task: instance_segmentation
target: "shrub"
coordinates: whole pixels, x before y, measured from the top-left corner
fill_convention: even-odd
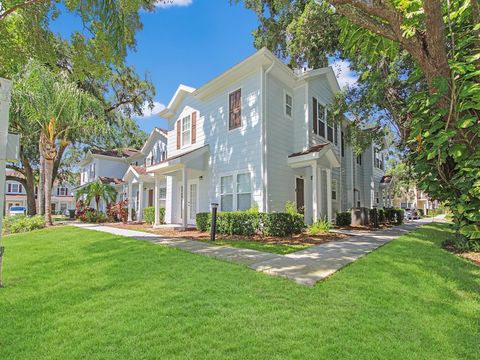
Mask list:
[[[319,220],[310,226],[309,229],[310,234],[315,235],[322,233],[329,233],[332,227],[332,223],[325,218]]]
[[[397,225],[399,225],[403,223],[404,215],[404,210],[402,209],[390,208],[386,208],[385,211],[385,217],[388,222],[393,223]]]
[[[386,218],[385,217],[385,211],[382,209],[378,209],[378,222],[381,223],[385,223]]]
[[[236,235],[243,235],[250,236],[254,235],[257,231],[259,227],[259,214],[255,212],[251,211],[236,211],[234,212],[222,212],[218,213],[217,218],[217,232],[221,234]]]
[[[160,208],[159,211],[159,222],[160,224],[164,224],[165,222],[165,208]]]
[[[143,213],[144,211],[144,221],[149,224],[153,224],[155,220],[155,207],[151,206],[149,207],[144,208]]]
[[[352,221],[352,219],[351,212],[341,212],[336,214],[336,225],[339,226],[350,226]]]
[[[288,213],[261,213],[261,231],[264,235],[269,236],[281,236],[279,237],[291,236],[292,234],[296,234],[301,233],[304,227],[304,219],[303,215],[298,213],[294,214]]]
[[[212,214],[204,212],[202,213],[197,213],[196,216],[196,228],[200,231],[204,232],[209,231],[210,227],[211,215]]]
[[[453,237],[448,239],[443,242],[443,246],[451,249],[456,252],[480,252],[480,239],[468,239],[467,237],[460,234],[455,234]]]
[[[107,207],[107,216],[109,221],[112,222],[117,222],[122,221],[120,222],[126,223],[128,220],[128,207],[127,209],[128,200],[124,200],[118,202],[114,204],[109,204]]]
[[[30,217],[23,215],[17,215],[13,216],[5,217],[4,223],[4,227],[3,231],[6,233],[12,234],[16,233],[27,232],[38,229],[44,228],[44,217],[40,215]]]
[[[417,209],[418,214],[420,217],[424,217],[425,215],[424,210],[422,209]]]
[[[97,213],[94,209],[87,209],[84,213],[84,214],[80,216],[80,220],[83,222],[90,223],[104,223],[108,221],[108,218],[104,213],[100,212]]]
[[[292,201],[287,201],[285,204],[284,211],[289,214],[294,215],[299,213],[297,209],[296,203]]]

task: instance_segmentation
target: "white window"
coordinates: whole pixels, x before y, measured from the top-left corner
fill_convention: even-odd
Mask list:
[[[166,187],[160,187],[159,192],[159,199],[162,200],[166,200],[166,191],[167,191]]]
[[[67,196],[68,194],[68,189],[65,187],[58,187],[57,190],[57,196]]]
[[[90,170],[89,179],[94,179],[95,177],[95,163],[92,163],[90,166]]]
[[[21,184],[17,183],[10,183],[9,186],[9,191],[7,192],[14,193],[20,193],[22,192],[22,188]]]
[[[326,116],[326,107],[319,103],[317,103],[317,110],[318,130],[318,135],[319,135],[325,138]]]
[[[332,200],[337,200],[337,180],[332,180],[332,186],[331,184],[332,188],[331,190],[332,192]]]
[[[221,187],[220,191],[221,207],[220,206],[221,211],[232,211],[233,209],[233,176],[223,176],[225,177],[221,177]]]
[[[237,210],[241,211],[246,210],[251,208],[251,181],[249,172],[242,174],[237,174],[237,185],[236,189],[237,197]]]
[[[327,110],[325,110],[325,112],[327,119],[327,137],[328,141],[333,142],[334,140],[334,125],[333,118],[329,116]]]
[[[182,119],[182,146],[187,146],[191,144],[191,121],[190,114]]]
[[[290,117],[292,117],[293,104],[293,100],[291,95],[287,93],[285,95],[285,114]]]

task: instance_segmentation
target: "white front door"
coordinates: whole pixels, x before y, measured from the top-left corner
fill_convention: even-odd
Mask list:
[[[190,181],[188,185],[188,205],[187,203],[188,211],[188,222],[194,224],[195,224],[196,220],[196,216],[198,209],[198,184],[196,180],[192,181]]]

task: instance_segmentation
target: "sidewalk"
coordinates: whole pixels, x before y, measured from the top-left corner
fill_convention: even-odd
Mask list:
[[[169,238],[154,234],[93,224],[74,223],[70,225],[86,229],[104,232],[116,235],[123,236],[181,249],[193,253],[217,258],[228,261],[245,265],[252,269],[266,273],[270,275],[286,277],[302,285],[312,286],[317,282],[329,276],[343,267],[392,240],[406,233],[413,231],[419,226],[432,222],[431,219],[422,219],[409,222],[399,226],[388,229],[353,235],[345,240],[326,243],[287,255],[282,255],[248,249],[244,249],[227,246],[217,246],[198,241],[178,238]]]

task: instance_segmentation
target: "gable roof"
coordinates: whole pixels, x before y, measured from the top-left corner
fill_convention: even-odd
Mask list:
[[[107,184],[119,184],[123,183],[123,180],[118,178],[104,176],[100,176],[99,179],[102,183]]]
[[[137,155],[141,152],[140,151],[135,149],[129,148],[120,148],[118,149],[107,150],[97,149],[91,149],[90,152],[95,155],[100,155],[112,157],[122,158],[126,158]]]
[[[148,138],[140,151],[142,153],[145,155],[148,155],[148,151],[147,150],[153,140],[157,134],[158,134],[165,137],[166,139],[168,136],[168,131],[164,129],[156,127],[155,127],[150,134]]]
[[[263,66],[273,65],[280,72],[286,76],[292,84],[298,85],[301,83],[320,76],[326,76],[330,86],[335,93],[341,90],[332,68],[328,67],[308,71],[302,74],[298,75],[270,51],[264,47],[234,66],[197,89],[192,88],[185,85],[180,85],[169,103],[158,115],[165,118],[170,119],[174,117],[177,109],[184,100],[186,96],[190,95],[201,100],[203,100],[220,89],[227,87],[235,80]]]
[[[327,143],[323,144],[320,144],[312,146],[301,152],[294,153],[288,156],[289,158],[294,157],[300,156],[316,152],[318,152],[328,145]]]

